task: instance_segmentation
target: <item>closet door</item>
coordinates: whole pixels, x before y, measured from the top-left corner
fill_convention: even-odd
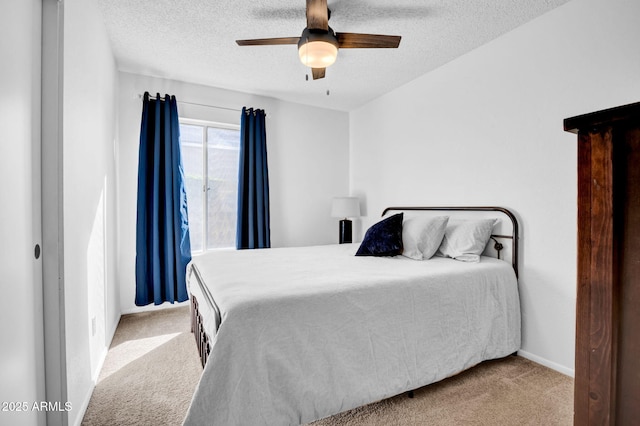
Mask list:
[[[40,124],[41,108],[40,102],[41,0],[0,1],[0,32],[2,59],[0,71],[0,200],[0,286],[2,293],[0,304],[0,423],[7,425],[45,425],[45,413],[32,409],[33,402],[45,400],[45,391],[42,270],[41,195],[40,168],[41,132]]]

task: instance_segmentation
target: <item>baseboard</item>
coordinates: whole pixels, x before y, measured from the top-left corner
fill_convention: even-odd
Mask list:
[[[154,311],[168,309],[172,309],[187,306],[189,306],[189,300],[172,304],[168,303],[164,303],[160,305],[152,305],[152,304],[145,306],[139,307],[135,307],[123,310],[121,313],[123,315],[137,313]]]
[[[76,407],[74,403],[73,410],[74,412],[78,412],[78,416],[76,417],[74,423],[73,421],[74,426],[81,426],[81,424],[89,404],[92,395],[95,388],[95,381],[92,380],[92,383],[81,405],[79,410],[76,410]]]
[[[518,350],[517,354],[536,363],[552,369],[570,377],[575,377],[575,370],[566,367],[546,359],[522,350]]]
[[[96,369],[93,373],[93,377],[94,387],[97,381],[105,361],[116,331],[120,321],[121,315],[119,315],[117,320],[112,324],[108,333],[106,341],[106,345],[103,353]]]
[[[122,315],[120,313],[117,320],[112,324],[111,330],[109,330],[109,337],[107,345],[107,352],[110,347],[114,336],[116,331],[119,324],[120,319]]]
[[[101,371],[105,361],[119,322],[120,317],[118,317],[118,320],[114,323],[109,331],[108,338],[102,354],[96,368],[92,373],[91,385],[83,402],[80,408],[79,415],[74,423],[74,426],[81,426],[81,424],[87,409],[90,402],[91,397],[95,389],[99,375]],[[76,407],[74,407],[75,412]]]

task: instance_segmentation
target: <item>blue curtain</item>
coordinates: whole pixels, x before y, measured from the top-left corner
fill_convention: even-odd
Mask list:
[[[188,300],[185,278],[186,267],[191,258],[191,252],[188,223],[186,194],[179,140],[179,126],[177,105],[175,97],[167,95],[163,98],[158,93],[155,99],[151,99],[148,92],[144,94],[141,126],[139,156],[136,243],[136,305],[141,306],[153,303],[157,305],[167,301],[171,303]]]
[[[242,111],[241,122],[239,163],[238,202],[236,245],[238,249],[270,248],[269,195],[265,119],[264,110],[254,109],[244,107]]]

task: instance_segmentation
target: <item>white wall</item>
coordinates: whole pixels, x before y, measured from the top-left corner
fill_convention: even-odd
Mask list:
[[[520,283],[523,323],[522,354],[571,375],[574,367],[575,287],[576,283],[576,136],[563,131],[563,118],[636,101],[640,99],[640,28],[637,19],[640,14],[640,3],[636,0],[575,0],[426,75],[350,113],[351,144],[350,177],[351,192],[366,199],[363,222],[364,229],[377,219],[384,207],[390,205],[499,205],[512,209],[520,221],[522,253]]]
[[[0,303],[0,402],[28,402],[27,412],[0,411],[0,424],[23,425],[45,424],[45,414],[30,410],[33,402],[44,400],[43,318],[42,307],[42,262],[34,258],[34,246],[41,243],[40,208],[40,84],[41,2],[37,0],[15,2],[0,2],[0,51],[2,58],[0,70],[0,195],[0,290],[3,296]]]
[[[272,247],[337,243],[337,220],[330,217],[331,197],[348,194],[348,133],[349,119],[347,113],[321,109],[233,91],[120,72],[119,81],[118,192],[119,214],[118,280],[120,287],[122,313],[140,311],[135,305],[135,236],[138,154],[142,101],[139,96],[145,92],[175,95],[178,101],[231,108],[239,110],[244,106],[264,109],[266,113],[267,143],[270,189],[271,235]],[[240,112],[178,103],[180,117],[208,120],[225,123],[240,124]]]
[[[103,20],[94,0],[66,0],[64,12],[63,173],[65,312],[68,398],[74,408],[69,414],[69,424],[79,424],[120,316],[118,288],[115,275],[116,245],[115,149],[117,72]]]

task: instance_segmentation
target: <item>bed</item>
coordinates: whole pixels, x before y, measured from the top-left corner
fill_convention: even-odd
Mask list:
[[[195,257],[187,269],[187,279],[192,305],[192,325],[204,368],[185,420],[186,425],[285,425],[302,424],[418,388],[456,374],[485,360],[500,358],[516,352],[520,346],[520,317],[517,275],[518,226],[514,215],[506,209],[497,207],[393,207],[385,210],[384,217],[405,214],[403,219],[447,214],[447,233],[453,220],[463,223],[482,217],[496,218],[481,256],[474,263],[437,255],[421,261],[403,256],[354,256],[363,248],[358,244],[342,244],[307,247],[215,252]]]

